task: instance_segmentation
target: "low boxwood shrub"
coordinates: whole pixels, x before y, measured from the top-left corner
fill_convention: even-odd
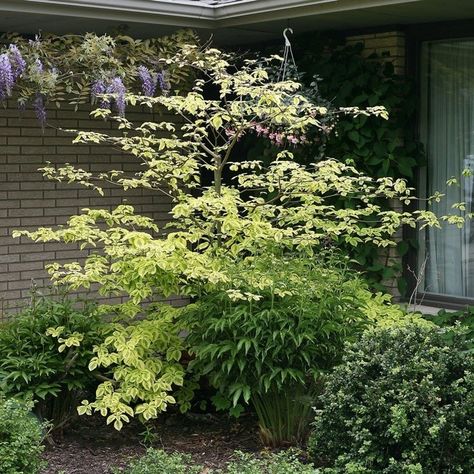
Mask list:
[[[18,400],[4,398],[4,396],[0,394],[0,472],[3,474],[34,474],[39,473],[44,466],[44,462],[41,460],[43,433],[46,427],[40,423],[31,411],[33,404],[30,402],[22,402]]]
[[[0,390],[9,397],[22,398],[30,398],[35,401],[35,412],[39,418],[52,421],[55,427],[61,427],[76,413],[77,397],[81,391],[95,388],[95,380],[88,367],[92,354],[93,346],[102,341],[101,333],[104,327],[101,317],[96,311],[94,306],[61,296],[54,297],[37,297],[20,313],[12,316],[7,323],[0,325]]]
[[[358,343],[348,347],[341,365],[329,376],[325,392],[321,397],[322,409],[317,412],[309,447],[312,458],[328,473],[394,473],[423,473],[474,472],[474,453],[472,449],[474,439],[474,356],[466,350],[465,339],[461,330],[453,329],[449,343],[439,328],[411,324],[395,328],[381,328],[367,332]]]

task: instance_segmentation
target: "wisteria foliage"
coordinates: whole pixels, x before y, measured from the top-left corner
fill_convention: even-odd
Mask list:
[[[7,35],[2,39],[9,44],[0,53],[0,102],[15,96],[21,111],[28,106],[32,106],[41,125],[45,126],[47,118],[46,111],[48,105],[59,107],[64,101],[76,105],[91,102],[98,103],[105,108],[109,108],[119,115],[124,117],[126,104],[125,97],[126,93],[141,93],[146,96],[154,97],[157,93],[166,94],[171,88],[186,89],[186,84],[189,79],[189,70],[174,68],[172,64],[168,67],[165,62],[170,58],[185,44],[196,43],[197,39],[191,31],[183,30],[171,36],[156,39],[138,40],[122,35],[113,37],[88,34],[84,36],[72,35],[63,36],[43,35],[31,40],[15,35]]]

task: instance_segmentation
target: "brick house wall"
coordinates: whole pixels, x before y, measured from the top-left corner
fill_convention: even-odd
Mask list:
[[[137,212],[150,216],[159,224],[167,222],[170,203],[163,195],[139,189],[125,192],[119,188],[110,186],[105,189],[105,197],[101,198],[97,193],[75,184],[66,184],[48,181],[38,170],[46,161],[56,164],[72,163],[86,170],[98,172],[113,169],[131,171],[139,169],[132,157],[123,154],[111,147],[95,145],[72,145],[72,135],[62,132],[57,128],[104,131],[111,130],[113,123],[89,118],[89,111],[85,106],[77,112],[68,106],[59,110],[53,109],[48,111],[48,125],[43,132],[31,109],[19,114],[16,104],[13,100],[7,108],[0,108],[0,318],[19,307],[28,299],[33,284],[42,290],[50,285],[50,281],[44,269],[45,264],[54,261],[72,261],[85,254],[73,246],[54,243],[35,243],[26,238],[15,239],[11,237],[13,229],[34,229],[40,226],[54,226],[65,223],[68,217],[77,214],[84,207],[112,208],[121,203],[132,204]],[[128,112],[127,119],[139,122],[152,119],[150,112]]]
[[[350,36],[346,39],[347,43],[350,44],[363,43],[364,47],[363,52],[364,56],[369,56],[374,53],[380,56],[382,56],[393,62],[396,74],[404,74],[406,69],[406,42],[405,33],[401,31],[388,31],[388,32],[365,34]]]

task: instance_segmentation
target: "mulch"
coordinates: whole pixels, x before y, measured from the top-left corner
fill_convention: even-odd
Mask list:
[[[134,458],[144,454],[146,450],[141,433],[144,427],[136,423],[131,423],[118,432],[105,424],[105,419],[98,416],[88,417],[84,416],[77,419],[58,440],[57,436],[46,448],[44,456],[49,466],[41,474],[110,474],[113,468],[124,467]],[[256,452],[262,449],[257,433],[255,420],[249,417],[237,421],[213,415],[184,415],[173,414],[159,419],[155,424],[152,446],[171,452],[177,451],[191,454],[195,462],[209,468],[223,467],[230,459],[234,451]]]

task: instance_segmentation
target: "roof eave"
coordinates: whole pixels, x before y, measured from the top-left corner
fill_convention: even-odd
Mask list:
[[[314,15],[382,6],[416,2],[421,0],[257,0],[243,0],[219,5],[205,4],[190,0],[32,0],[1,0],[0,11],[8,11],[37,14],[102,19],[116,21],[168,25],[184,27],[211,29],[250,24],[265,21],[294,18],[310,15]]]

